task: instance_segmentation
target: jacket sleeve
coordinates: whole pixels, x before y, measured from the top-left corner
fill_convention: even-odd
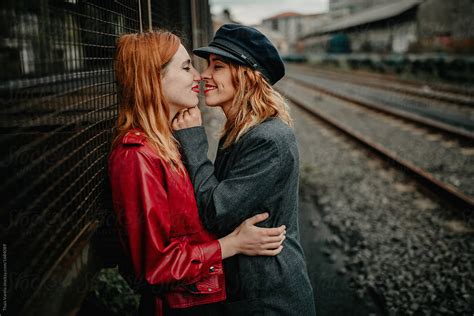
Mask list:
[[[214,166],[207,156],[208,145],[206,135],[203,127],[194,127],[177,131],[176,136],[181,145],[184,156],[185,164],[194,186],[197,201],[201,218],[207,229],[219,235],[228,234],[244,220],[260,212],[266,211],[262,207],[264,203],[270,196],[282,171],[280,164],[281,157],[277,144],[271,139],[260,137],[254,137],[239,148],[239,159],[233,163],[225,179],[218,181],[214,174]]]
[[[211,266],[222,263],[220,244],[217,240],[197,245],[193,245],[178,239],[170,241],[170,211],[164,183],[164,175],[158,163],[139,151],[130,149],[123,152],[123,156],[115,158],[111,170],[111,183],[115,210],[119,212],[119,222],[126,235],[125,242],[130,250],[133,267],[137,277],[142,278],[149,284],[170,288],[177,285],[194,283],[212,272]]]

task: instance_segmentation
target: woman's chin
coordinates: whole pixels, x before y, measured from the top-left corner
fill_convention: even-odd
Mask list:
[[[212,99],[206,98],[205,97],[205,101],[204,99],[206,105],[209,107],[217,107],[220,105],[218,104],[217,103],[212,101]]]
[[[183,109],[187,109],[196,107],[197,105],[198,107],[199,101],[200,100],[196,100],[196,102],[191,102],[187,104],[183,105]]]

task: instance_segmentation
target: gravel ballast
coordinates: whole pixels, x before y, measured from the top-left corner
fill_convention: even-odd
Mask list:
[[[369,294],[389,315],[420,314],[471,315],[474,310],[474,229],[469,219],[460,217],[457,213],[443,208],[429,196],[422,194],[411,180],[375,159],[368,156],[366,152],[309,116],[292,105],[292,114],[295,121],[295,130],[299,142],[302,175],[301,188],[312,195],[318,217],[310,224],[315,231],[323,224],[329,227],[331,231],[326,238],[327,254],[330,259],[333,252],[343,254],[338,260],[343,264],[337,269],[341,275],[348,276],[353,287],[361,297]],[[313,250],[305,249],[307,253]]]

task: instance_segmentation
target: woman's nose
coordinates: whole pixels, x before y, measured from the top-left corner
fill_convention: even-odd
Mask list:
[[[201,73],[201,78],[204,79],[210,79],[210,74],[209,67],[208,67],[202,72]]]
[[[193,67],[193,77],[194,81],[201,81],[201,76],[199,72],[195,69]]]

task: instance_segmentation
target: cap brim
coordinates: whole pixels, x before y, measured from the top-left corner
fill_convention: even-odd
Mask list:
[[[210,54],[212,54],[220,56],[232,62],[233,62],[245,65],[245,61],[242,60],[228,52],[216,47],[209,46],[207,47],[203,47],[192,50],[194,54],[202,58],[208,59]]]

